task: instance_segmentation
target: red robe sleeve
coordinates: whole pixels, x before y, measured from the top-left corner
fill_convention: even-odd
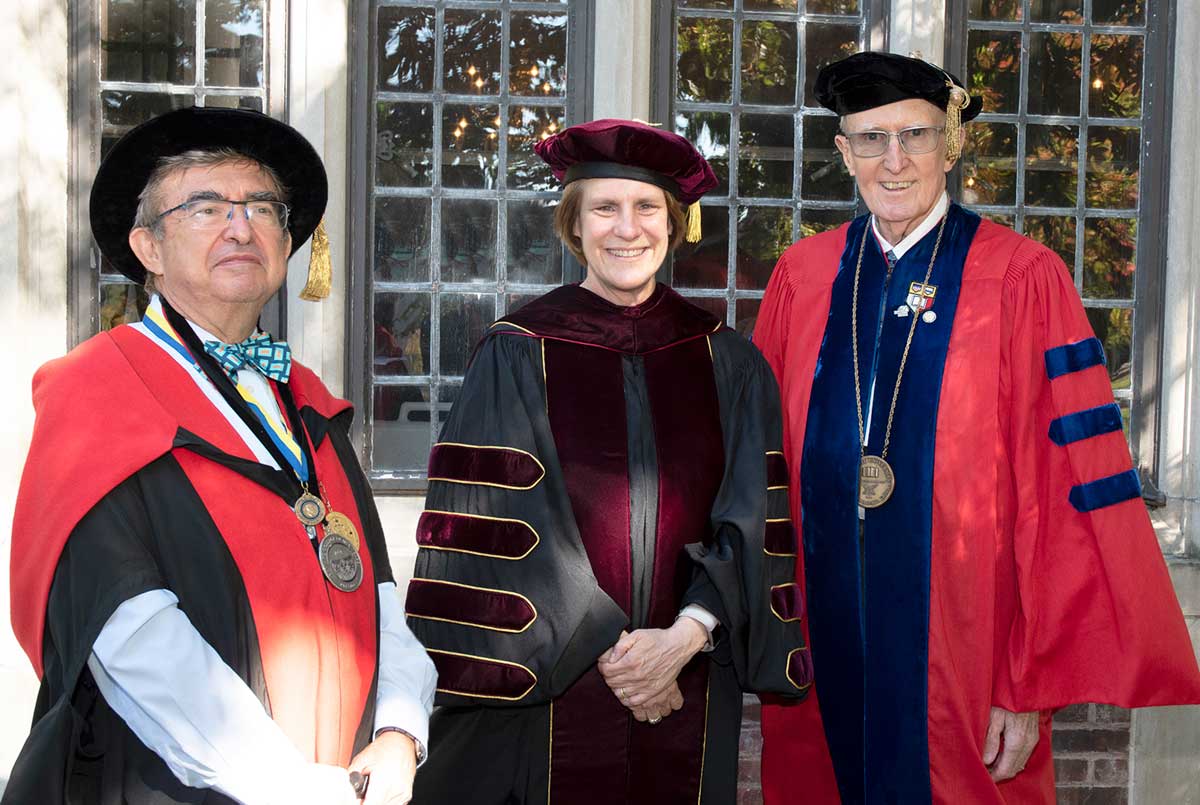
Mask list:
[[[1195,655],[1160,548],[1140,494],[1099,341],[1095,337],[1065,265],[1051,250],[1029,241],[1016,250],[1003,283],[999,403],[1001,465],[1012,469],[998,478],[1000,540],[995,671],[994,704],[1016,712],[1052,709],[1079,702],[1107,703],[1127,707],[1200,702],[1200,680]]]

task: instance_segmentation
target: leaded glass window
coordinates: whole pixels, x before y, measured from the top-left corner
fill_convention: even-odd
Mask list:
[[[721,184],[701,201],[704,237],[697,245],[684,244],[675,256],[671,280],[674,288],[745,333],[751,331],[766,285],[779,255],[795,240],[839,225],[856,215],[856,189],[833,143],[838,119],[818,105],[812,93],[816,72],[823,65],[868,47],[868,0],[675,0],[670,125],[695,144],[711,162]]]
[[[81,199],[77,206],[80,249],[88,258],[77,260],[77,341],[127,321],[139,319],[147,301],[144,291],[126,279],[101,256],[87,234],[86,193],[99,162],[122,135],[140,123],[167,111],[193,105],[251,109],[264,112],[279,112],[268,90],[272,8],[281,5],[267,0],[98,0],[78,6],[82,30],[89,32],[90,41],[79,43],[89,58],[79,58],[75,82],[76,117],[89,124],[75,144]]]
[[[577,47],[578,3],[552,0],[540,2],[396,2],[381,0],[370,4],[370,67],[361,111],[367,185],[362,189],[366,277],[360,296],[366,308],[356,315],[370,330],[362,386],[368,390],[364,432],[368,465],[377,488],[410,488],[422,485],[430,446],[457,395],[474,346],[492,321],[564,282],[564,251],[552,228],[553,209],[559,196],[558,184],[531,148],[575,120],[576,90],[567,66]]]
[[[984,96],[983,113],[969,126],[961,169],[961,199],[970,207],[1056,250],[1071,270],[1096,335],[1104,344],[1110,378],[1128,428],[1140,402],[1137,379],[1152,376],[1157,356],[1139,352],[1139,328],[1156,328],[1151,277],[1160,270],[1153,229],[1159,222],[1149,212],[1157,192],[1150,178],[1162,171],[1163,144],[1150,145],[1155,132],[1162,130],[1161,111],[1149,96],[1152,87],[1165,81],[1165,64],[1157,16],[1167,11],[1166,0],[969,0],[966,22],[965,78],[972,93]]]

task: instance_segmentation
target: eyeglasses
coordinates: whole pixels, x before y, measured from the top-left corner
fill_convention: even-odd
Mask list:
[[[851,151],[856,157],[869,158],[881,156],[886,152],[892,137],[896,137],[903,151],[911,156],[933,152],[938,146],[943,127],[922,126],[906,128],[896,132],[873,130],[851,133],[844,133],[850,144]]]
[[[286,228],[290,211],[288,205],[281,201],[265,200],[235,201],[223,199],[201,199],[188,201],[164,211],[155,218],[156,223],[172,213],[179,211],[183,222],[192,228],[200,230],[219,229],[224,227],[231,221],[236,207],[243,207],[245,216],[249,225],[263,231],[279,232]]]

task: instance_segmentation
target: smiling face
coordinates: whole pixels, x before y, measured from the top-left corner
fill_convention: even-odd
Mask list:
[[[935,151],[924,154],[908,154],[901,149],[898,137],[890,137],[886,151],[882,156],[864,158],[855,156],[846,137],[839,133],[835,141],[849,172],[854,176],[861,196],[878,223],[881,233],[893,244],[900,242],[906,234],[916,227],[937,203],[946,187],[946,174],[955,163],[945,159],[944,136]],[[851,133],[878,130],[895,133],[907,128],[945,125],[945,113],[929,102],[919,99],[907,99],[843,117],[842,132]]]
[[[182,315],[229,342],[249,336],[264,305],[285,280],[291,240],[288,231],[251,225],[240,206],[222,227],[202,229],[190,225],[181,211],[169,214],[161,220],[161,236],[144,227],[130,232],[130,245],[149,272],[155,276],[156,288]],[[278,199],[276,186],[256,163],[240,160],[207,167],[182,169],[165,177],[158,194],[158,210],[166,210],[190,200],[220,198],[240,201],[250,199]]]
[[[631,306],[645,301],[655,289],[655,275],[667,255],[673,231],[664,190],[651,184],[628,179],[606,178],[580,180],[581,192],[579,211],[572,233],[580,239],[588,274],[581,286],[618,305]]]

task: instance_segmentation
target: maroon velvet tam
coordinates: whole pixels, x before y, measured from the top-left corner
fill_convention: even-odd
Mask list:
[[[716,186],[717,180],[709,164],[690,142],[677,134],[635,121],[619,119],[602,119],[569,127],[535,145],[534,150],[550,167],[555,177],[565,184],[583,178],[623,178],[646,182],[670,191],[683,205],[690,205]]]

